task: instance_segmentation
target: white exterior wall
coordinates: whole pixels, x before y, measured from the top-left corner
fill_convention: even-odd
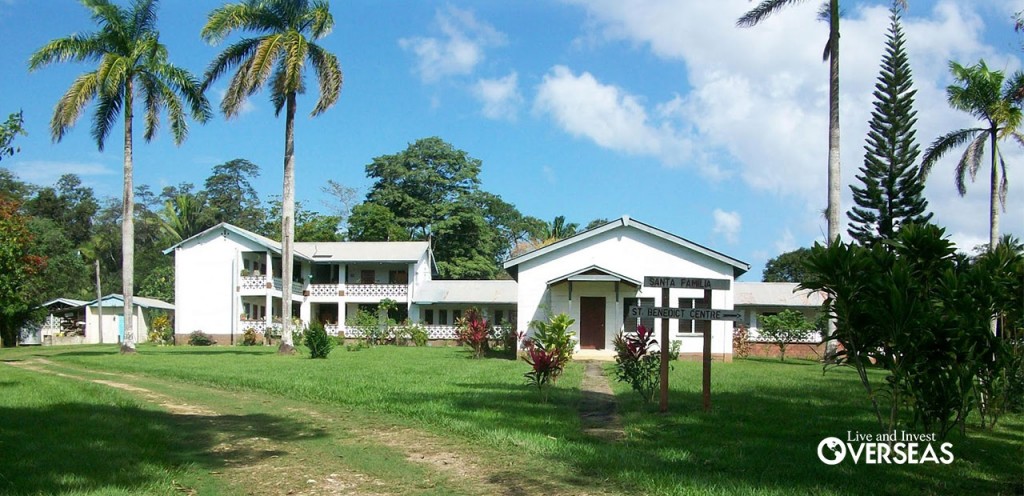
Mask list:
[[[119,342],[119,321],[122,317],[124,310],[122,306],[105,306],[103,308],[103,335],[102,344],[114,344]],[[96,344],[101,342],[99,334],[99,312],[97,307],[91,306],[86,308],[86,324],[85,343]],[[144,317],[143,308],[136,305],[133,323],[133,329],[136,334],[135,338],[137,343],[148,341],[148,323]]]
[[[175,335],[187,335],[199,329],[209,334],[238,334],[237,323],[241,310],[236,289],[240,270],[238,252],[245,251],[256,251],[263,252],[267,249],[229,232],[223,237],[217,230],[189,243],[187,247],[175,248],[175,302],[177,309],[175,323]]]
[[[653,297],[656,306],[677,306],[677,298],[703,298],[703,291],[672,289],[669,303],[660,302],[661,288],[643,288],[639,291],[625,283],[619,283],[619,300],[615,300],[614,283],[573,283],[572,301],[568,301],[568,283],[557,284],[549,290],[546,282],[594,265],[642,282],[645,276],[658,276],[712,278],[733,280],[733,266],[701,254],[659,237],[632,227],[620,227],[576,242],[523,262],[518,266],[519,314],[518,331],[527,332],[531,321],[545,319],[563,311],[578,322],[573,326],[579,340],[579,296],[602,296],[606,297],[605,347],[610,350],[614,335],[622,329],[622,311],[623,299],[629,297]],[[712,354],[732,354],[732,322],[715,320],[712,324]],[[681,353],[700,353],[702,349],[702,336],[677,334],[678,324],[672,322],[670,339],[682,341]],[[712,308],[733,309],[733,297],[730,291],[712,291]],[[660,319],[654,322],[660,340]]]

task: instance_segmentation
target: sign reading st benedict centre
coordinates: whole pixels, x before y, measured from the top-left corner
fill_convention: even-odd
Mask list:
[[[644,287],[661,288],[697,289],[712,290],[730,290],[730,279],[724,279],[688,278],[674,277],[644,276]]]
[[[738,321],[742,320],[742,313],[734,310],[695,308],[649,307],[640,307],[632,306],[628,308],[630,318],[639,318],[643,319],[652,318],[663,318],[687,320],[725,320]]]

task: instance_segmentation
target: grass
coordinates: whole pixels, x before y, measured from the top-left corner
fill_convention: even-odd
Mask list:
[[[830,468],[816,458],[817,443],[826,437],[846,438],[847,431],[877,434],[878,429],[856,377],[849,369],[822,374],[820,364],[804,361],[742,360],[713,366],[713,411],[701,411],[699,362],[675,362],[671,376],[670,414],[657,414],[655,405],[645,405],[623,384],[613,383],[627,437],[615,444],[581,435],[577,410],[583,365],[571,363],[545,402],[524,383],[525,363],[499,359],[471,360],[467,351],[455,348],[409,348],[379,347],[357,352],[336,351],[326,360],[309,360],[299,356],[277,356],[272,348],[212,347],[141,347],[138,356],[121,356],[110,346],[73,347],[0,351],[0,359],[17,360],[43,354],[60,366],[84,368],[154,381],[147,387],[158,388],[161,381],[179,385],[167,394],[190,395],[199,402],[231,404],[231,399],[251,394],[267,395],[239,415],[260,415],[260,410],[317,406],[335,420],[306,425],[311,446],[323,453],[322,462],[341,455],[348,468],[398,482],[402,494],[474,492],[454,479],[439,478],[428,488],[416,482],[429,476],[391,449],[363,441],[341,442],[352,429],[374,430],[376,425],[420,430],[449,440],[459,449],[472,455],[482,467],[500,471],[523,495],[578,487],[587,492],[662,494],[1015,494],[1024,491],[1024,415],[1005,416],[993,432],[969,427],[967,437],[951,436],[956,461],[950,465],[856,465],[846,462]],[[60,404],[41,399],[31,416],[62,424],[70,418],[60,415]],[[136,457],[156,467],[171,467],[188,476],[189,468],[162,454],[136,453]],[[15,370],[10,388],[32,388],[33,375]],[[50,479],[15,483],[24,493],[43,492]],[[84,386],[57,379],[44,379],[70,396]],[[275,433],[292,424],[275,415],[261,420],[275,424]],[[156,445],[189,440],[160,440],[159,434],[180,425],[139,434],[157,436]],[[107,413],[96,420],[106,425],[118,425],[118,417]],[[164,487],[158,474],[151,475],[153,487]],[[154,426],[167,425],[175,419],[155,419]],[[0,422],[7,433],[7,404]],[[200,453],[210,447],[199,444],[189,452]],[[280,442],[291,442],[286,428]],[[115,437],[116,427],[101,438]],[[159,415],[136,404],[132,408]],[[54,468],[52,476],[69,472]],[[398,473],[416,474],[404,480]],[[345,429],[331,429],[339,421]]]

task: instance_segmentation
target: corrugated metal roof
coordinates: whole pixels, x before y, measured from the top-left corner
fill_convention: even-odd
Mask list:
[[[149,308],[172,310],[176,309],[174,305],[158,299],[145,297],[135,296],[133,299],[133,305]],[[115,307],[124,305],[123,299],[123,295],[119,294],[110,294],[102,298],[104,307]],[[93,300],[84,305],[87,306],[97,306],[97,300]]]
[[[798,284],[794,283],[739,282],[735,282],[734,291],[734,305],[764,306],[816,307],[824,303],[824,298],[821,293],[807,290],[797,290]]]
[[[518,292],[517,282],[513,280],[482,280],[465,281],[443,280],[433,280],[427,282],[415,292],[414,299],[416,304],[443,303],[516,304]]]
[[[296,251],[315,261],[377,262],[415,262],[421,259],[429,247],[429,243],[425,241],[413,241],[409,242],[295,242]]]

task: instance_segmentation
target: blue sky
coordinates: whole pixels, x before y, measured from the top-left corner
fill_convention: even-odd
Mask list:
[[[764,261],[778,253],[823,240],[827,149],[827,65],[820,60],[827,27],[814,19],[818,2],[810,1],[788,8],[758,27],[734,28],[735,19],[754,4],[745,0],[416,1],[333,1],[336,29],[319,43],[340,57],[345,79],[339,103],[317,119],[307,117],[317,95],[300,95],[296,134],[297,198],[312,208],[323,208],[321,187],[329,178],[366,193],[365,165],[378,155],[396,153],[418,138],[438,136],[483,161],[482,187],[515,204],[522,213],[549,220],[559,214],[579,223],[628,215],[752,264],[744,280],[759,280]],[[23,109],[29,136],[17,138],[22,151],[1,164],[31,183],[50,185],[64,172],[76,173],[102,197],[121,194],[121,129],[116,128],[100,153],[90,136],[88,115],[59,143],[51,143],[48,123],[54,105],[85,65],[62,64],[27,73],[28,56],[50,39],[95,30],[84,7],[70,0],[0,0],[0,115]],[[1020,69],[1023,37],[1013,32],[1011,14],[1024,8],[1023,0],[912,0],[903,21],[917,90],[918,140],[922,150],[941,133],[977,124],[968,116],[949,109],[945,101],[949,59],[970,65],[983,57],[991,67],[1011,73]],[[163,131],[149,144],[135,137],[136,182],[156,189],[185,181],[201,185],[214,165],[242,157],[263,167],[256,187],[263,196],[280,195],[284,119],[275,118],[266,93],[258,93],[242,115],[227,122],[221,114],[205,125],[192,124],[189,140],[177,148]],[[841,111],[844,229],[850,201],[849,187],[863,161],[863,146],[888,18],[887,1],[847,2],[841,28]],[[966,250],[987,240],[987,169],[960,199],[953,186],[954,156],[935,166],[925,189],[936,220]],[[208,46],[197,36],[208,12],[223,2],[166,0],[159,7],[159,26],[173,62],[200,75],[221,47]],[[1024,158],[1021,150],[1010,145],[1003,151],[1010,164],[1010,194],[1001,232],[1024,232]],[[227,82],[221,79],[208,96],[216,106]]]

